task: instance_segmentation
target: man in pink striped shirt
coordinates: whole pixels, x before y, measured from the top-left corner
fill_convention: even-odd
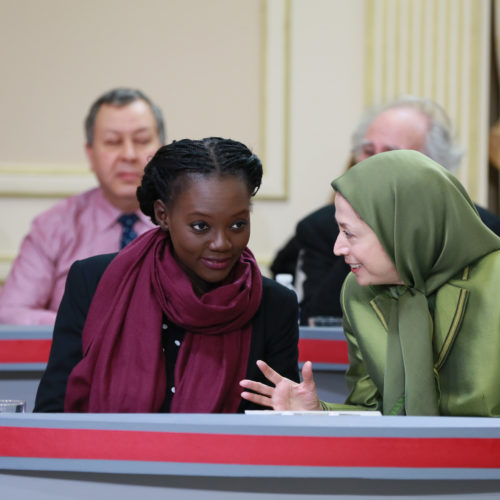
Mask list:
[[[0,324],[49,325],[54,324],[57,310],[63,294],[67,274],[73,262],[96,254],[116,252],[129,240],[155,226],[140,210],[136,196],[136,188],[140,183],[147,161],[165,141],[165,128],[161,111],[142,91],[125,88],[116,88],[106,93],[94,102],[85,121],[86,143],[85,147],[90,166],[99,183],[98,187],[61,201],[34,219],[29,233],[24,239],[5,284],[0,292]]]

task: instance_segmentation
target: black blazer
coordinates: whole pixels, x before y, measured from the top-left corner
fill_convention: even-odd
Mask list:
[[[342,317],[342,311],[340,301],[340,295],[343,283],[350,269],[345,263],[343,255],[339,257],[333,254],[333,247],[339,232],[335,219],[335,208],[332,204],[323,207],[308,215],[297,224],[296,231],[296,237],[301,251],[297,269],[304,274],[303,293],[301,305],[301,324],[307,324],[308,318],[316,316],[329,316]]]
[[[51,350],[48,363],[39,385],[35,402],[34,412],[63,412],[64,402],[67,380],[72,369],[82,358],[82,350],[81,335],[89,307],[102,274],[116,254],[105,254],[75,262],[70,269],[63,298],[60,305],[55,323]],[[298,305],[295,293],[264,276],[263,281],[263,294],[261,303],[252,323],[252,336],[246,378],[266,383],[265,379],[256,365],[257,359],[262,359],[282,375],[298,382]],[[246,409],[261,408],[243,399],[238,411],[242,412]]]

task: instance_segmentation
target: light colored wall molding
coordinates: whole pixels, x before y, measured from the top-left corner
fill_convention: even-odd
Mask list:
[[[473,198],[480,203],[487,204],[487,172],[489,71],[490,59],[490,0],[366,0],[366,35],[365,58],[366,62],[365,101],[366,106],[382,103],[404,94],[411,94],[432,98],[444,107],[450,116],[455,127],[458,139],[467,151],[458,176]]]
[[[89,171],[88,166],[81,165],[39,164],[22,164],[0,163],[0,197],[22,198],[31,197],[37,198],[41,197],[60,198],[73,195],[97,185],[94,175]]]
[[[261,86],[260,141],[260,157],[263,163],[264,171],[262,185],[257,196],[258,199],[271,199],[282,200],[288,198],[289,140],[289,116],[290,98],[289,94],[290,46],[290,0],[265,0],[262,6],[261,37],[262,56],[261,61]]]

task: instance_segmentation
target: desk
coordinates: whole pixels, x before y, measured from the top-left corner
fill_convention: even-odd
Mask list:
[[[287,493],[295,498],[311,498],[311,494],[330,494],[341,491],[350,495],[385,495],[405,491],[409,494],[435,495],[455,493],[462,498],[477,498],[481,493],[500,495],[500,420],[483,418],[347,416],[332,417],[325,415],[178,415],[130,414],[126,415],[0,414],[0,481],[6,480],[20,488],[31,482],[47,481],[53,492],[63,492],[69,482],[82,483],[88,494],[105,485],[109,492],[124,494],[124,498],[135,498],[126,494],[129,485],[158,487],[163,493],[171,487],[184,489],[182,498],[195,498],[189,494],[231,488],[233,495],[243,491],[252,496],[238,496],[232,498],[256,498],[263,493]]]
[[[299,329],[299,364],[308,360],[313,362],[315,371],[321,370],[345,372],[349,364],[347,343],[341,326],[323,327],[309,327],[301,326]]]
[[[34,326],[0,325],[0,371],[44,371],[50,352],[53,326]]]
[[[50,351],[53,327],[44,326],[18,326],[0,325],[0,398],[7,399],[25,399],[27,403],[27,410],[32,411],[38,383],[45,367]],[[344,372],[348,365],[346,341],[341,327],[300,327],[299,352],[299,363],[309,360],[313,362],[316,383],[320,399],[328,401],[343,401],[347,394],[344,376]]]
[[[33,410],[37,387],[46,365],[50,350],[53,327],[49,326],[20,326],[0,325],[0,399],[26,399],[28,413]]]

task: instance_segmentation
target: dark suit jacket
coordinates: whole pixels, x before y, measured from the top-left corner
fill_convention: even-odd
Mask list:
[[[500,237],[500,218],[491,212],[481,206],[475,205],[481,219],[487,227],[488,227],[496,234]]]
[[[308,215],[297,224],[296,235],[298,245],[301,250],[297,269],[304,274],[303,292],[301,306],[301,324],[307,324],[308,318],[316,316],[329,316],[342,317],[342,312],[340,301],[340,294],[343,282],[351,269],[346,265],[343,257],[338,257],[333,254],[333,247],[339,232],[335,219],[335,208],[332,204],[323,207]]]
[[[64,295],[60,305],[54,329],[52,345],[48,363],[38,388],[34,412],[62,412],[64,408],[64,400],[67,380],[72,369],[82,358],[82,350],[81,335],[89,307],[100,279],[106,268],[116,254],[106,254],[75,262],[69,271]],[[266,382],[256,364],[257,359],[262,359],[282,375],[298,382],[298,306],[295,293],[267,278],[263,278],[263,294],[261,304],[253,320],[252,335],[246,378]],[[257,407],[242,399],[239,411]]]

